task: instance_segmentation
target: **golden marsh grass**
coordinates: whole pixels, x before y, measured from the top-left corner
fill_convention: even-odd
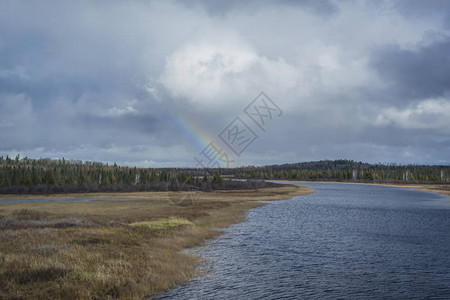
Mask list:
[[[57,202],[6,203],[0,204],[0,298],[13,299],[112,299],[116,298],[137,299],[157,294],[175,285],[184,283],[195,274],[201,258],[181,252],[182,249],[197,246],[221,233],[220,228],[245,219],[245,211],[263,204],[257,200],[279,200],[314,192],[308,188],[291,185],[280,185],[280,187],[245,191],[217,191],[202,193],[198,200],[186,206],[178,206],[167,200],[150,200],[163,198],[161,193],[143,193],[76,195],[81,198],[126,198],[139,200],[121,201]],[[68,196],[54,195],[55,199]]]

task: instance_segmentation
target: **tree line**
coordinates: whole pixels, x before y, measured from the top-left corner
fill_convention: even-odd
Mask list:
[[[239,189],[264,187],[272,184],[259,181],[247,181],[237,182],[224,179],[220,169],[209,170],[197,169],[163,168],[139,168],[114,165],[110,165],[99,162],[59,159],[33,159],[26,157],[22,158],[18,155],[14,158],[0,156],[0,193],[7,194],[30,193],[37,194],[60,193],[91,192],[121,192],[144,191],[174,191],[196,189],[205,191],[216,189]]]
[[[450,182],[450,166],[440,165],[409,165],[387,164],[372,164],[360,162],[356,162],[352,160],[321,160],[323,161],[306,162],[289,164],[273,165],[261,167],[244,167],[234,170],[234,175],[241,178],[264,179],[310,180],[325,180],[348,181],[373,182],[389,182],[432,183]]]
[[[272,184],[261,180],[267,179],[304,180],[324,180],[374,182],[441,183],[450,181],[450,166],[407,165],[387,164],[371,164],[349,160],[328,160],[257,167],[253,166],[225,169],[171,168],[140,168],[105,164],[99,162],[58,159],[34,159],[17,156],[13,158],[0,156],[0,193],[39,193],[98,192],[149,191],[172,191],[194,189],[206,190],[219,189],[244,189],[264,187]],[[242,181],[230,180],[239,178],[248,180]]]

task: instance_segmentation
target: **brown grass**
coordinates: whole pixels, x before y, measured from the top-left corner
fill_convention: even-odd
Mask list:
[[[202,193],[196,201],[179,207],[166,200],[147,200],[167,198],[167,194],[155,193],[141,193],[81,195],[76,196],[90,198],[120,198],[141,199],[129,201],[54,202],[12,203],[0,204],[0,299],[108,299],[115,298],[138,299],[159,293],[177,284],[182,284],[195,275],[200,258],[181,252],[182,249],[199,245],[221,233],[220,228],[243,220],[245,211],[264,204],[254,200],[278,200],[313,192],[308,188],[289,185],[285,185],[275,188],[247,191],[221,191]],[[149,226],[130,226],[130,224],[146,224]],[[184,197],[183,191],[175,196]],[[68,196],[54,195],[59,198]]]
[[[450,196],[450,183],[442,184],[408,184],[386,183],[373,183],[353,182],[331,181],[318,181],[316,182],[325,183],[351,184],[374,185],[397,187],[407,188],[410,189],[430,192],[442,194]],[[306,181],[286,180],[272,180],[275,182],[284,182],[288,181],[303,182],[305,183],[310,182],[315,182],[313,181]]]
[[[448,195],[450,196],[450,186],[449,184],[445,185],[433,185],[429,184],[431,185],[418,185],[410,187],[411,188],[415,190],[419,190],[424,191],[437,193],[441,194]],[[405,186],[403,187],[407,187],[409,186]]]

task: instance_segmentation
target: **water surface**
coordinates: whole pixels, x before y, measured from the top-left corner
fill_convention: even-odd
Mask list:
[[[363,299],[450,299],[450,197],[436,194],[391,187],[321,183],[301,183],[317,191],[312,194],[274,203],[248,211],[248,221],[231,226],[225,234],[194,252],[211,260],[210,271],[207,275],[194,278],[190,285],[179,286],[162,295],[158,299],[170,298],[189,299],[245,299],[266,298],[335,299],[340,298]]]

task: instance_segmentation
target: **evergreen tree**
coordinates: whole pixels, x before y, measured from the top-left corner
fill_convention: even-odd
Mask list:
[[[57,182],[56,181],[53,171],[50,169],[49,169],[45,171],[44,178],[44,183],[46,184],[53,185]]]

